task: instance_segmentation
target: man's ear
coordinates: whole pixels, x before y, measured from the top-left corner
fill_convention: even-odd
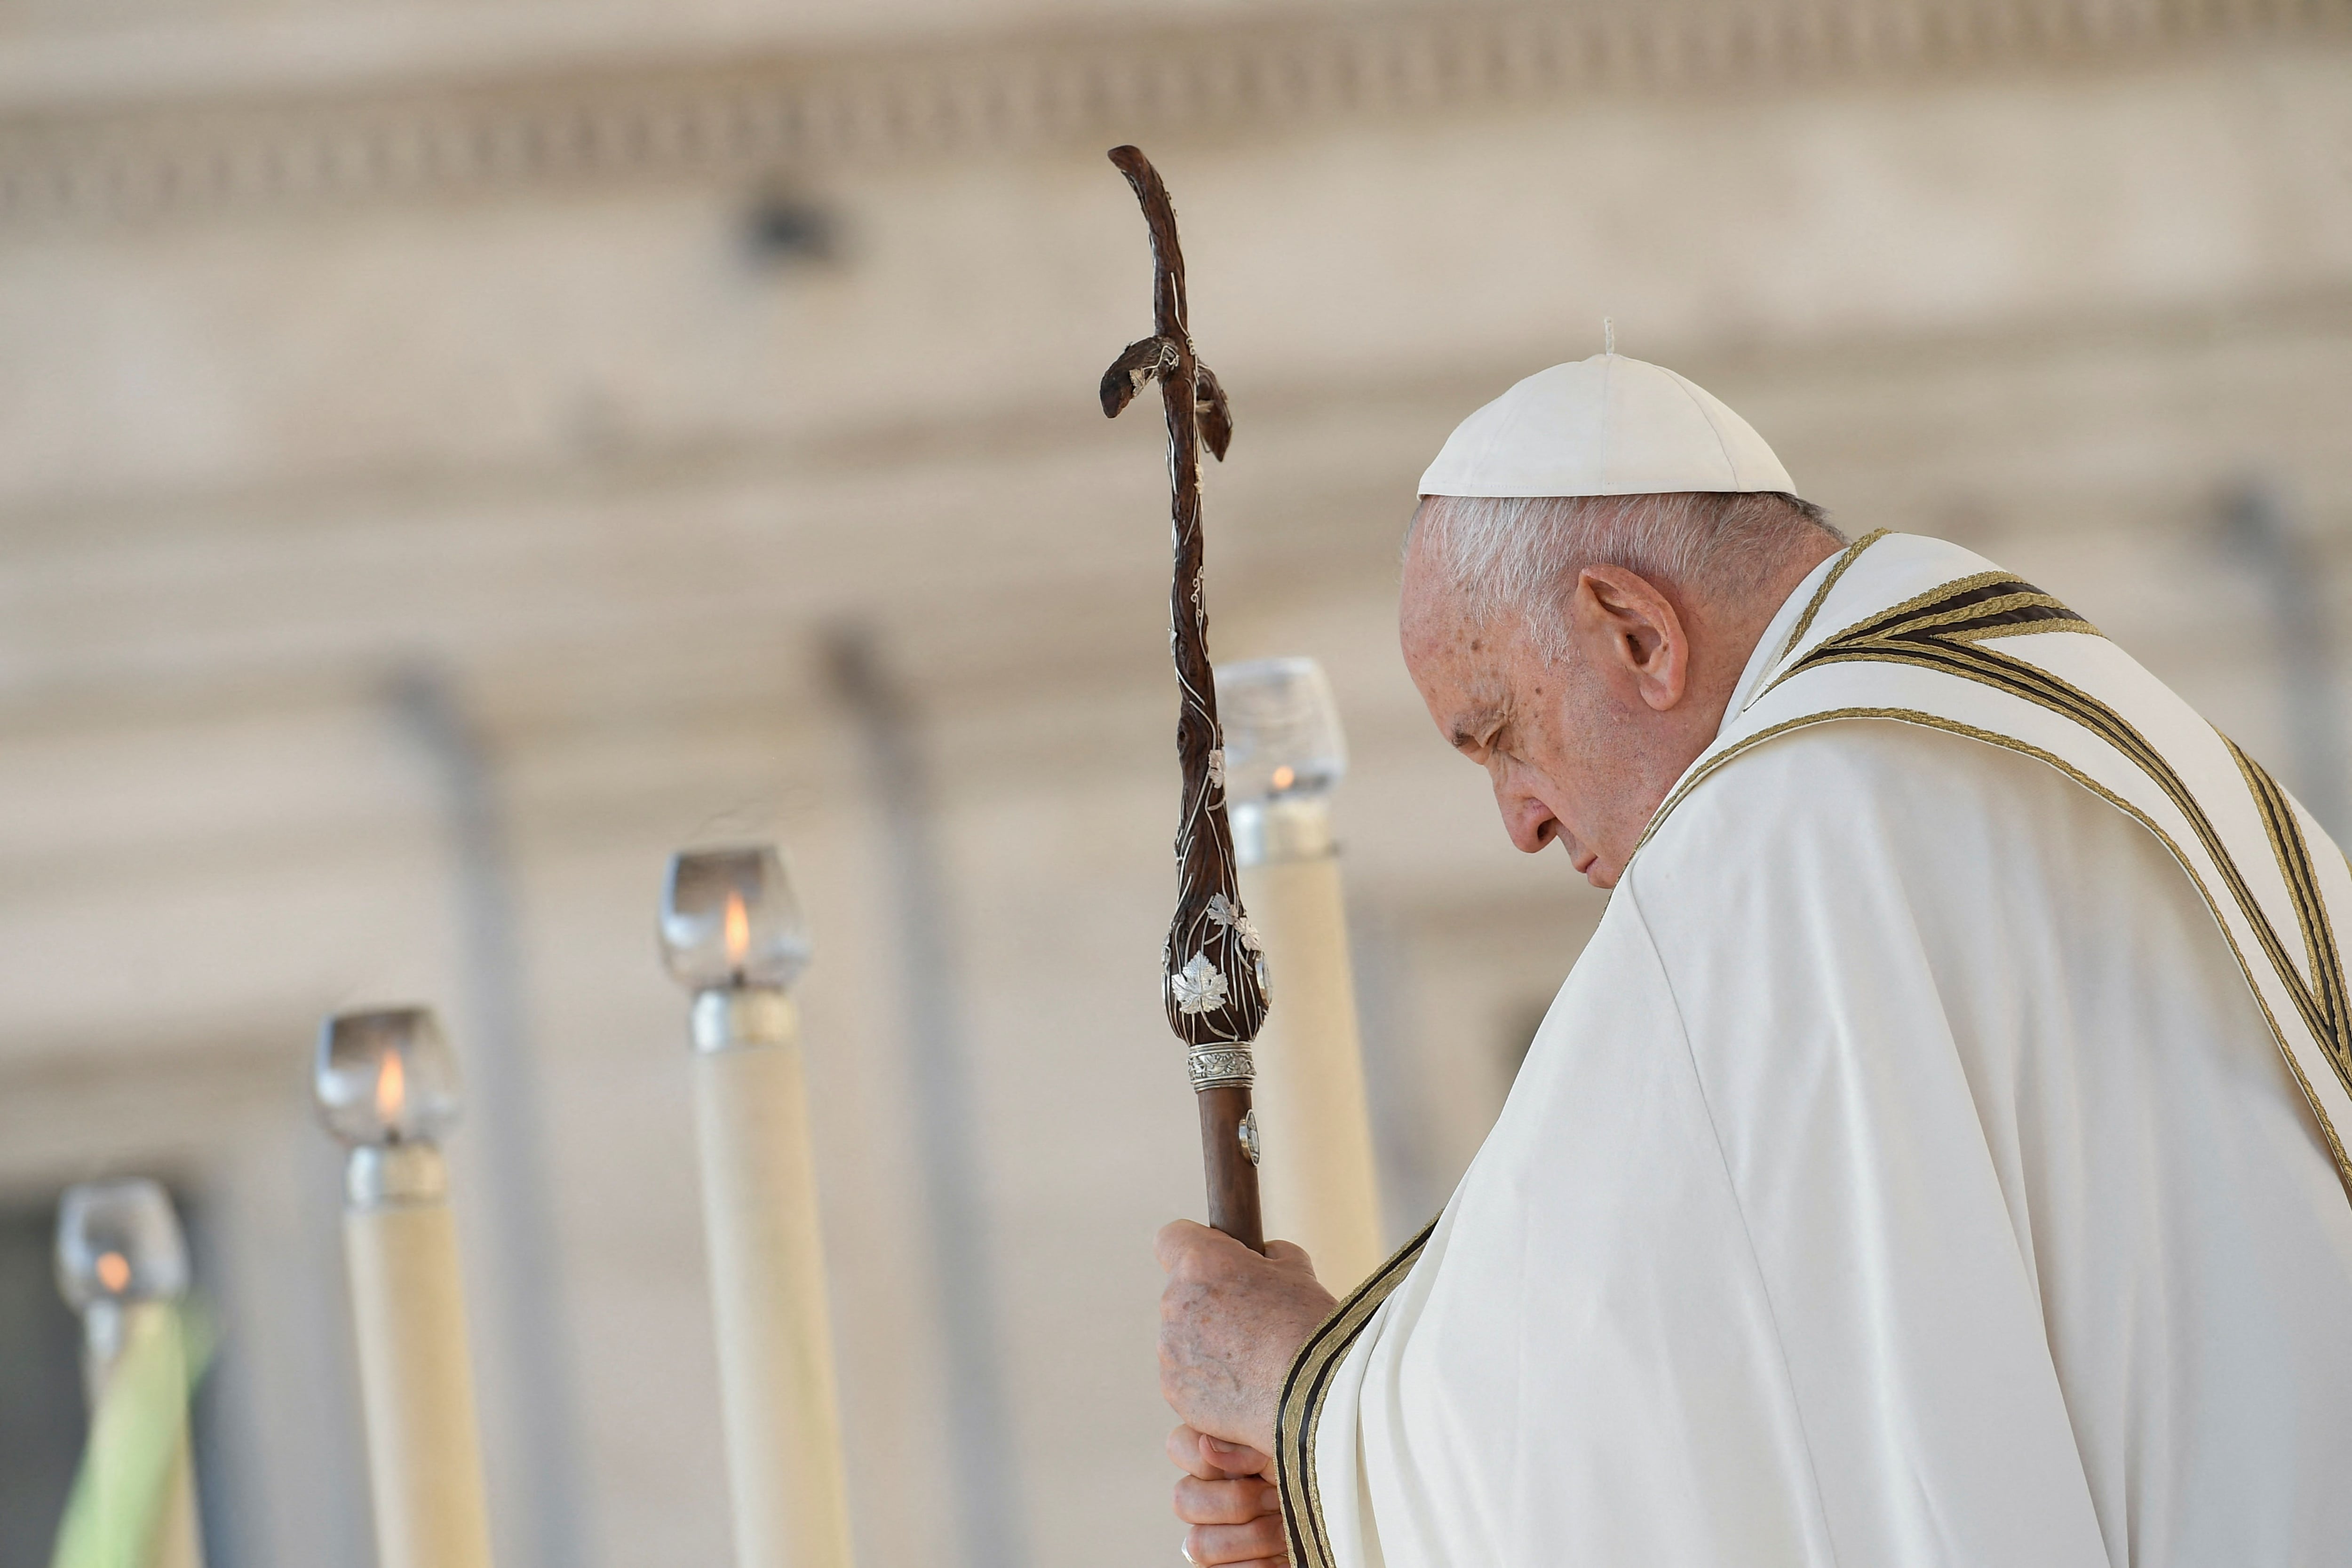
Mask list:
[[[1657,712],[1669,711],[1681,701],[1686,689],[1690,665],[1690,643],[1684,622],[1671,601],[1655,585],[1637,573],[1615,566],[1593,565],[1581,570],[1573,601],[1573,618],[1581,639],[1600,669],[1613,672],[1631,682],[1643,705]]]

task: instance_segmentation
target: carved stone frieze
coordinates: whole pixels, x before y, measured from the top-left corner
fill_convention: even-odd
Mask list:
[[[1704,89],[1940,73],[2003,65],[2116,61],[2234,39],[2352,34],[2352,0],[1655,0],[1574,9],[1497,5],[1259,20],[1073,38],[1023,38],[886,55],[772,57],[353,96],[53,114],[0,121],[0,227],[232,214],[289,204],[376,202],[649,179],[740,178],[1149,139],[1355,116],[1376,117],[1591,91]]]

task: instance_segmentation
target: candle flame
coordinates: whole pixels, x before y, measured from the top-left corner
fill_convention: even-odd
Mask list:
[[[730,891],[724,913],[723,935],[726,953],[730,968],[740,968],[748,954],[751,944],[751,933],[747,909],[740,893]]]
[[[399,1051],[386,1051],[381,1059],[374,1095],[375,1107],[380,1120],[389,1126],[397,1124],[404,1108],[405,1099],[404,1066]]]
[[[131,1270],[127,1259],[121,1252],[108,1251],[100,1255],[95,1263],[95,1270],[100,1283],[110,1293],[120,1294],[127,1288],[131,1277]]]

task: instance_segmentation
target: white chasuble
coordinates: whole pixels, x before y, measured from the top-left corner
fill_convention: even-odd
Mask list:
[[[2315,821],[2176,696],[2062,605],[1961,549],[1923,538],[1874,536],[1815,571],[1758,645],[1718,738],[1667,799],[1538,1033],[1496,1125],[1440,1218],[1317,1332],[1285,1388],[1277,1456],[1297,1568],[2154,1567],[2352,1564],[2352,1208],[2338,1135],[2352,1136],[2352,1014],[2335,928],[2352,917],[2352,871]]]

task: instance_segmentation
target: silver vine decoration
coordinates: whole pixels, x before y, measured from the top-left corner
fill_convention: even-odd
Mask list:
[[[1233,430],[1227,400],[1214,375],[1195,359],[1187,324],[1184,272],[1172,207],[1162,182],[1139,150],[1124,146],[1110,154],[1142,204],[1155,259],[1155,335],[1129,345],[1104,375],[1099,394],[1106,415],[1117,416],[1151,380],[1160,383],[1169,437],[1173,560],[1171,600],[1171,649],[1180,691],[1178,752],[1182,772],[1181,809],[1175,846],[1180,873],[1179,902],[1164,952],[1163,985],[1166,1013],[1172,1030],[1192,1047],[1244,1046],[1258,1034],[1268,1005],[1257,936],[1243,913],[1223,789],[1223,756],[1207,639],[1200,495],[1202,446],[1222,461]]]

